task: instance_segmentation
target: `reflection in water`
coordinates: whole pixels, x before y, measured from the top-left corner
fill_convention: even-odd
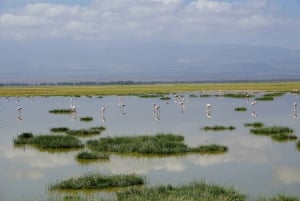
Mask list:
[[[174,98],[167,104],[158,98],[150,98],[146,99],[130,96],[126,99],[126,107],[123,97],[113,96],[104,96],[100,103],[108,109],[109,118],[105,119],[106,115],[99,107],[99,99],[95,97],[90,98],[84,97],[76,98],[76,105],[79,109],[68,115],[51,115],[48,111],[54,108],[64,108],[69,106],[69,97],[52,97],[46,98],[36,97],[34,101],[17,97],[18,101],[9,101],[5,98],[0,98],[1,111],[0,116],[4,121],[0,124],[0,164],[1,168],[0,179],[0,190],[7,192],[4,196],[1,192],[1,200],[29,200],[37,195],[44,195],[45,189],[51,183],[57,180],[80,175],[93,171],[107,174],[120,173],[135,173],[145,175],[150,184],[163,184],[170,183],[175,184],[192,181],[203,178],[214,183],[233,185],[243,192],[248,193],[252,196],[284,192],[288,194],[300,196],[300,183],[299,178],[300,156],[299,151],[295,149],[295,142],[278,143],[267,137],[252,135],[248,127],[244,127],[244,123],[250,123],[254,121],[248,112],[244,113],[238,113],[233,110],[237,106],[243,106],[248,107],[252,115],[256,116],[255,120],[270,125],[279,125],[291,127],[299,137],[300,124],[298,119],[291,121],[298,111],[297,106],[293,106],[293,117],[291,113],[291,104],[285,104],[295,102],[293,95],[289,94],[270,102],[261,102],[252,106],[243,99],[223,98],[212,96],[206,98],[198,97],[187,100],[187,96],[169,96]],[[107,129],[99,136],[94,136],[95,139],[105,136],[139,135],[144,134],[150,135],[162,132],[168,132],[184,136],[187,144],[193,146],[211,143],[227,145],[229,149],[228,153],[217,155],[207,155],[193,154],[164,157],[146,157],[111,155],[110,160],[104,161],[96,161],[86,164],[79,163],[74,159],[78,151],[59,153],[41,152],[36,149],[25,146],[21,149],[14,149],[12,139],[22,132],[31,132],[41,134],[48,134],[51,127],[67,127],[71,129],[81,129],[87,127],[86,123],[80,122],[77,118],[77,114],[83,116],[92,116],[96,120],[89,123],[88,127],[99,126],[99,114],[103,125]],[[220,125],[232,125],[236,127],[235,131],[213,132],[204,132],[200,128],[209,124]],[[16,118],[15,114],[16,108],[20,106],[20,99],[24,108],[26,120],[15,125]],[[160,109],[150,108],[154,102],[158,106],[163,106],[163,118],[160,118]],[[212,106],[205,108],[206,116],[198,108],[204,107],[207,102]],[[276,186],[268,185],[274,181],[274,177],[278,180]],[[115,104],[119,97],[119,105]],[[80,139],[84,142],[90,139]],[[124,119],[125,112],[129,112]],[[153,118],[159,120],[158,124]],[[274,167],[274,163],[280,165]],[[293,188],[289,188],[292,183]]]
[[[289,184],[300,183],[300,166],[279,166],[281,167],[276,167],[274,168],[274,172],[276,176],[277,179],[284,183]]]

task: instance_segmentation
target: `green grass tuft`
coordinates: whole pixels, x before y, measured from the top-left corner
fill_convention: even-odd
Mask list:
[[[88,122],[93,121],[93,117],[87,117],[89,116],[85,117],[81,117],[80,120],[81,121]]]
[[[54,127],[56,128],[51,128],[50,131],[54,133],[64,133],[70,130],[69,128],[65,127]]]
[[[239,107],[235,108],[235,111],[247,111],[247,108],[243,107]]]
[[[98,173],[91,174],[93,173],[91,173],[77,178],[71,178],[57,183],[52,185],[50,185],[50,189],[54,190],[55,189],[62,189],[60,190],[67,189],[71,190],[92,189],[100,189],[116,187],[125,187],[129,186],[142,185],[146,182],[144,177],[133,174],[129,175],[114,175],[110,176],[98,174]]]
[[[247,127],[260,128],[264,126],[265,125],[261,122],[255,122],[251,123],[245,123],[244,126]]]
[[[292,134],[294,132],[291,128],[285,127],[274,126],[272,127],[268,127],[254,128],[250,129],[250,132],[257,135],[261,135],[270,136],[273,140],[280,141],[296,140],[297,138],[297,136]]]
[[[68,135],[80,137],[88,137],[101,134],[105,129],[106,128],[101,126],[99,127],[93,127],[89,129],[84,129],[74,130],[70,130],[66,132]]]
[[[73,111],[70,109],[52,109],[54,110],[50,110],[49,113],[56,114],[71,114]]]
[[[22,133],[21,135],[14,139],[14,145],[26,145],[24,144],[32,145],[38,148],[45,149],[62,149],[79,148],[83,147],[83,145],[80,140],[72,136],[65,136],[45,135],[40,135],[34,136],[27,138],[22,137]]]
[[[120,201],[183,201],[181,200],[188,201],[196,201],[194,200],[203,201],[210,201],[214,200],[218,201],[222,200],[223,201],[245,201],[246,196],[240,193],[232,188],[227,188],[215,185],[209,185],[203,182],[196,182],[186,185],[178,186],[174,186],[169,185],[144,188],[131,188],[127,190],[118,192],[117,195],[117,200]]]
[[[103,159],[107,160],[109,159],[109,155],[105,153],[92,152],[88,152],[84,151],[79,153],[78,153],[76,157],[77,159],[84,160],[99,159]]]
[[[216,126],[207,126],[203,127],[203,130],[206,131],[218,131],[231,130],[235,130],[235,127],[234,126],[230,126],[226,127],[227,126],[214,125]]]
[[[128,153],[151,154],[179,154],[191,152],[195,152],[204,153],[202,148],[199,147],[193,148],[188,147],[187,145],[183,143],[184,137],[179,135],[165,134],[158,134],[154,136],[142,135],[143,136],[122,137],[113,137],[115,138],[110,137],[102,138],[98,140],[91,140],[87,142],[88,147],[95,151],[102,152],[109,152]],[[213,153],[210,150],[209,153]]]

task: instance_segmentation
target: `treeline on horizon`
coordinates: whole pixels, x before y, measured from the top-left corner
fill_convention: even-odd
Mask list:
[[[80,86],[84,86],[89,85],[87,86],[108,85],[135,85],[156,84],[180,84],[201,83],[248,83],[255,82],[253,83],[266,82],[299,82],[300,80],[300,79],[281,79],[271,80],[267,79],[265,80],[216,80],[194,81],[134,81],[130,80],[124,81],[102,81],[98,82],[94,81],[90,81],[70,82],[52,82],[30,83],[24,83],[26,82],[21,83],[17,82],[5,83],[0,83],[0,87],[11,86]]]

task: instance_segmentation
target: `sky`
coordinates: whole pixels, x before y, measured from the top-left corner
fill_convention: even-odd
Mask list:
[[[84,47],[82,51],[90,50],[103,44],[107,47],[115,43],[126,44],[131,48],[129,44],[142,43],[161,43],[200,44],[204,43],[213,44],[234,44],[252,46],[263,46],[280,47],[300,50],[300,0],[294,0],[74,0],[70,1],[54,0],[0,0],[0,54],[0,69],[8,71],[10,63],[15,68],[18,64],[13,62],[14,58],[19,61],[25,61],[33,65],[41,65],[33,61],[37,58],[45,56],[38,52],[52,53],[48,46],[54,46],[58,47],[56,51],[61,55],[73,50],[75,43],[77,48]],[[15,53],[23,49],[37,49],[25,59]],[[62,57],[57,59],[56,65],[73,64]],[[89,58],[92,64],[97,66],[95,56]]]

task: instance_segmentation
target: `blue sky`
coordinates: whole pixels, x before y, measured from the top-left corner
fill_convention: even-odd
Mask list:
[[[300,35],[300,0],[83,0],[65,1],[55,0],[51,1],[43,0],[0,0],[0,40],[52,40],[61,39],[106,41],[111,40],[159,40],[201,42],[234,43],[281,46],[293,48],[300,48],[300,43],[297,36]]]
[[[143,63],[138,61],[147,61],[150,56],[145,52],[135,50],[143,48],[143,44],[152,44],[156,45],[161,43],[174,44],[208,44],[256,46],[280,47],[300,50],[300,0],[294,0],[74,0],[70,1],[52,0],[0,0],[0,67],[1,71],[0,80],[5,75],[11,77],[23,71],[36,73],[35,68],[47,72],[51,69],[67,68],[71,71],[75,69],[88,69],[89,65],[95,69],[100,65],[103,72],[114,69],[126,69],[129,65],[133,73],[135,68],[140,72],[145,71]],[[165,55],[167,50],[168,55],[175,55],[174,49],[170,48],[161,53],[159,48],[154,52],[168,60]],[[163,60],[169,64],[177,61],[195,61],[194,58],[181,58],[177,57],[174,61]],[[120,47],[127,51],[121,52],[111,51],[109,56],[110,47],[119,48],[115,44],[122,44]],[[115,54],[119,55],[123,60],[116,64]],[[213,61],[218,55],[206,55]],[[144,52],[136,57],[138,52]],[[96,53],[103,51],[102,55]],[[84,57],[80,58],[81,53]]]

